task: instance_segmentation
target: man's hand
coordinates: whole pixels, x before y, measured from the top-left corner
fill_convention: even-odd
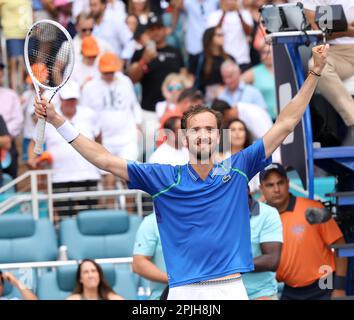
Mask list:
[[[327,45],[322,45],[316,46],[312,48],[312,54],[314,62],[314,66],[313,66],[312,70],[318,74],[321,74],[326,64],[327,60],[328,53],[329,49],[329,44],[325,44]]]
[[[146,64],[148,64],[157,57],[157,52],[148,48],[145,48],[143,53],[142,57]]]
[[[64,123],[64,119],[55,111],[55,108],[53,104],[48,102],[45,98],[40,99],[40,100],[36,97],[34,107],[35,105],[35,113],[38,118],[45,118],[47,122],[51,123],[51,124],[57,128]]]
[[[12,285],[17,287],[19,283],[19,281],[13,274],[9,272],[5,272],[3,275],[4,280],[5,280],[11,284]]]

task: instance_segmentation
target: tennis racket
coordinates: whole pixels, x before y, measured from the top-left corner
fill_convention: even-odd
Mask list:
[[[72,73],[74,62],[74,50],[71,36],[63,26],[56,22],[51,20],[40,20],[33,24],[26,35],[24,47],[24,55],[26,67],[35,89],[37,97],[40,98],[45,89],[49,94],[49,103],[54,96],[67,81]],[[35,147],[34,152],[39,156],[43,151],[43,146],[46,120],[39,118],[36,127]]]

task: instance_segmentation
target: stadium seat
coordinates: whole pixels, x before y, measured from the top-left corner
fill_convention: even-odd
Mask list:
[[[34,262],[35,261],[46,261],[55,260],[57,255],[57,241],[54,226],[49,220],[45,219],[34,220],[32,216],[28,214],[13,214],[0,216],[0,263]]]
[[[141,222],[141,218],[135,215],[129,214],[125,211],[117,210],[91,210],[80,212],[77,217],[65,219],[60,223],[59,233],[61,245],[68,246],[68,259],[82,259],[89,258],[93,259],[104,258],[131,257],[132,255],[136,232]]]
[[[75,279],[77,267],[75,264],[71,266],[67,266],[61,267],[54,271],[45,273],[38,278],[37,296],[42,300],[62,300],[69,296],[73,292],[75,284]],[[133,277],[134,277],[133,273],[128,270],[116,270],[112,264],[102,264],[101,266],[105,277],[108,283],[116,293],[129,300],[136,300],[136,289]]]

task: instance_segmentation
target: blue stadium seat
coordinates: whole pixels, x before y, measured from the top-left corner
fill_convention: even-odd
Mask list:
[[[59,269],[52,272],[48,272],[39,277],[38,281],[37,294],[40,300],[62,300],[68,297],[73,291],[75,284],[75,279],[77,267],[76,265],[57,268]],[[133,273],[128,270],[116,270],[112,264],[102,264],[101,266],[105,277],[108,283],[116,293],[129,300],[136,300],[136,290]]]
[[[32,216],[28,214],[13,214],[0,216],[0,263],[32,262],[37,261],[48,261],[55,260],[57,256],[57,240],[53,224],[47,219],[34,220]]]
[[[77,217],[65,219],[60,223],[59,231],[61,244],[68,246],[68,259],[82,259],[89,258],[93,259],[104,258],[131,257],[132,255],[136,232],[141,222],[141,218],[135,215],[129,215],[126,211],[116,210],[91,210],[80,212]]]

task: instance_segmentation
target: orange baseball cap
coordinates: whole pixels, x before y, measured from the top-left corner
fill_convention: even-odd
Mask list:
[[[99,61],[99,68],[100,72],[104,73],[109,72],[115,72],[121,70],[122,64],[121,60],[113,53],[111,52],[105,52],[101,57]]]
[[[99,49],[98,44],[94,36],[87,36],[83,38],[81,46],[81,49],[83,56],[90,57],[96,57],[99,53]]]
[[[40,83],[45,84],[46,84],[46,80],[48,79],[49,73],[47,67],[42,63],[36,63],[32,65],[31,64],[31,68],[33,73],[35,77]],[[28,75],[26,79],[26,82],[29,84],[33,83],[32,82],[30,76]]]

